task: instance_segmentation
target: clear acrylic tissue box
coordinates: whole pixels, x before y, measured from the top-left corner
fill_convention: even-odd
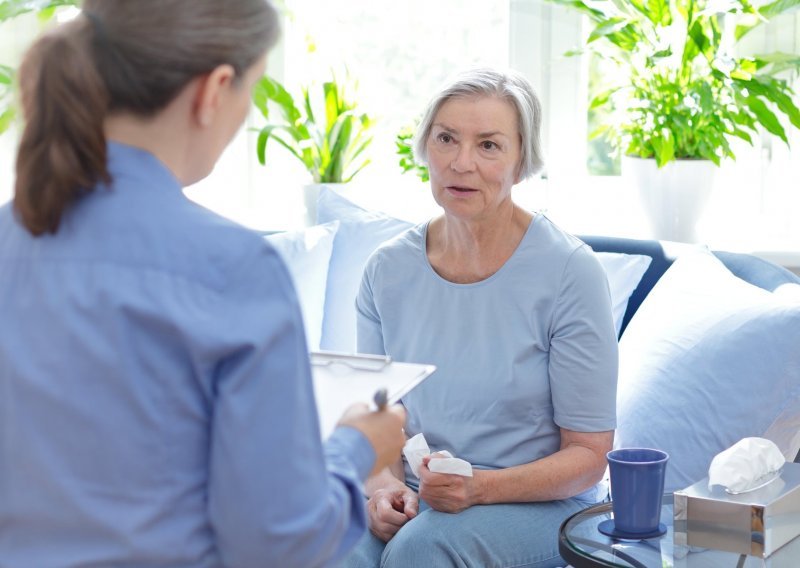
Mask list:
[[[785,463],[779,476],[758,488],[738,494],[730,494],[723,487],[715,486],[709,491],[708,477],[674,494],[674,533],[675,545],[715,549],[766,558],[800,535],[800,463]]]

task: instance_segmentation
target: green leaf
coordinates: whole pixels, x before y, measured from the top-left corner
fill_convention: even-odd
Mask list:
[[[800,4],[800,0],[777,0],[777,1],[766,4],[757,9],[750,10],[743,16],[739,18],[734,32],[734,36],[737,41],[753,29],[763,24],[776,16],[797,8]]]
[[[345,113],[338,118],[329,136],[329,145],[331,149],[332,163],[333,173],[337,179],[341,179],[346,164],[344,151],[349,145],[353,127],[354,117],[349,113]]]
[[[549,3],[574,9],[582,13],[592,19],[596,21],[606,18],[605,13],[586,2],[579,0],[547,0]]]
[[[746,131],[738,127],[734,127],[731,133],[735,136],[747,142],[748,144],[753,145],[753,140],[750,134]]]
[[[268,105],[270,88],[269,85],[269,79],[266,77],[262,77],[255,85],[251,96],[254,105],[261,113],[263,117],[269,119],[269,112]]]
[[[52,17],[52,13],[55,8],[66,6],[79,6],[80,0],[54,0],[47,2],[35,2],[31,0],[5,0],[0,3],[0,22],[31,12],[37,12],[37,15],[42,14],[44,18]]]
[[[639,13],[643,15],[656,26],[666,26],[670,25],[672,21],[670,9],[670,2],[665,0],[629,0],[630,5],[634,7]]]
[[[299,159],[303,161],[301,154],[295,146],[275,135],[275,131],[288,130],[284,125],[277,125],[271,124],[262,128],[259,132],[257,143],[257,156],[261,164],[264,165],[266,161],[266,145],[270,139],[274,140],[283,146]]]
[[[765,18],[770,19],[781,14],[800,7],[800,0],[777,0],[760,7],[757,11]]]
[[[5,85],[10,87],[13,83],[14,78],[15,74],[14,69],[8,66],[0,65],[0,85]]]
[[[598,94],[593,98],[591,100],[589,104],[589,110],[593,110],[599,107],[605,106],[609,101],[610,97],[619,91],[619,87],[613,87],[615,88],[608,89]]]
[[[687,50],[684,55],[684,62],[689,61],[699,54],[703,54],[709,62],[713,59],[712,43],[702,25],[701,21],[697,20],[692,25],[688,31],[688,39],[692,40],[687,45]],[[693,56],[687,57],[687,52]],[[689,49],[690,44],[693,48]]]
[[[783,81],[768,77],[756,77],[754,80],[738,83],[745,86],[750,93],[760,96],[776,105],[778,109],[785,115],[796,128],[800,128],[800,109],[795,105],[793,100],[789,93],[791,92]]]
[[[342,180],[344,182],[350,182],[357,173],[358,173],[365,167],[371,163],[371,160],[367,159],[359,166],[355,168],[352,172],[352,173]]]
[[[292,97],[284,87],[277,81],[265,75],[259,82],[259,92],[263,94],[267,99],[272,101],[277,104],[288,124],[296,124],[301,118],[301,114],[297,108]]]
[[[590,34],[586,43],[590,43],[598,39],[620,31],[627,25],[627,21],[623,18],[614,18],[603,22],[602,22],[595,27]]]
[[[0,113],[0,135],[4,132],[10,127],[14,120],[16,116],[16,111],[12,108],[7,108]]]
[[[800,68],[800,55],[791,53],[776,52],[771,54],[757,55],[752,59],[757,70],[763,74],[776,75],[785,71],[790,70],[796,73]]]
[[[759,122],[766,130],[780,138],[788,144],[788,140],[784,129],[776,116],[766,105],[762,100],[752,94],[746,98],[745,101],[749,108],[756,116]]]
[[[302,96],[307,119],[309,123],[316,123],[315,116],[311,100],[308,87],[304,87],[302,90]]]
[[[337,84],[331,82],[327,82],[323,84],[324,98],[325,102],[326,126],[327,124],[326,132],[330,133],[336,124],[340,114],[340,109]]]
[[[607,124],[604,124],[599,126],[588,134],[588,140],[593,140],[599,137],[606,135],[610,130],[611,126]]]
[[[675,155],[674,140],[671,131],[667,128],[662,128],[658,135],[653,138],[652,142],[655,152],[656,160],[658,167],[661,167],[673,159]]]

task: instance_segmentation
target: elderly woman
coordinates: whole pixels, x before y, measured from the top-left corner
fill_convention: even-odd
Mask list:
[[[541,169],[541,106],[530,84],[517,73],[477,70],[465,73],[433,98],[420,125],[415,151],[429,165],[432,192],[444,214],[414,228],[379,248],[368,262],[357,301],[359,352],[386,354],[401,360],[436,364],[438,373],[403,399],[408,415],[407,436],[423,433],[433,453],[445,449],[473,464],[473,477],[432,472],[427,464],[438,456],[425,457],[417,479],[407,464],[385,470],[367,481],[370,532],[346,560],[345,566],[562,566],[557,547],[557,530],[566,516],[596,501],[614,435],[617,346],[605,273],[589,247],[539,214],[534,214],[513,203],[511,187]]]

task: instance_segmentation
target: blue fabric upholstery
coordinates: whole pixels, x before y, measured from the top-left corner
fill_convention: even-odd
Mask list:
[[[625,330],[631,318],[652,288],[680,253],[695,246],[689,244],[599,236],[583,236],[579,237],[597,252],[614,252],[630,254],[642,254],[650,256],[653,260],[630,298],[623,321],[620,336]],[[769,291],[774,291],[778,286],[788,283],[800,283],[800,277],[780,266],[749,254],[720,251],[712,251],[734,275],[756,286]],[[800,452],[793,461],[800,463]]]

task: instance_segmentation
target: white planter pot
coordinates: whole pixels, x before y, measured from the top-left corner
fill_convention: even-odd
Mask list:
[[[717,169],[713,162],[706,160],[683,160],[671,161],[661,168],[657,167],[655,159],[647,159],[626,156],[622,157],[622,175],[637,189],[644,210],[650,222],[653,238],[658,239],[693,243],[698,241],[696,226],[701,217],[712,190],[715,173]]]
[[[322,187],[327,187],[332,190],[341,193],[345,193],[344,188],[349,184],[341,183],[314,183],[303,186],[303,194],[305,210],[304,219],[305,226],[312,226],[317,224],[317,201]]]

